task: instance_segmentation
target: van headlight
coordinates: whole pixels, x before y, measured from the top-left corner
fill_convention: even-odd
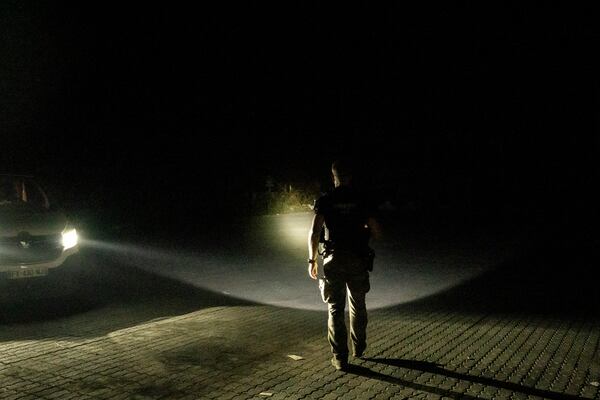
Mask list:
[[[78,243],[78,237],[76,229],[71,229],[62,233],[62,240],[63,250],[66,250],[76,246]]]

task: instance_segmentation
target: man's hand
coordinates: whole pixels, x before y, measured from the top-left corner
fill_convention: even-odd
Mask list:
[[[324,216],[321,214],[315,214],[312,223],[311,227],[309,231],[308,242],[308,254],[309,260],[314,260],[314,262],[309,262],[308,268],[308,272],[310,277],[315,280],[317,279],[318,271],[318,264],[317,260],[319,243],[321,231],[323,227],[324,223]]]
[[[309,275],[312,279],[316,280],[318,275],[318,261],[317,263],[316,259],[314,263],[309,263],[308,266],[308,271]]]

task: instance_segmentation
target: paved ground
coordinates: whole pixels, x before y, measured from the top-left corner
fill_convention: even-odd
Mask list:
[[[329,350],[326,340],[325,311],[283,307],[242,300],[134,268],[111,264],[102,254],[86,253],[98,266],[87,278],[86,292],[51,303],[2,304],[0,332],[0,399],[261,399],[308,399],[503,398],[596,399],[600,397],[600,325],[597,283],[591,271],[597,260],[594,246],[558,249],[554,247],[532,248],[528,254],[513,257],[483,275],[423,299],[371,310],[368,348],[366,360],[353,360],[349,373],[335,372],[329,364]]]

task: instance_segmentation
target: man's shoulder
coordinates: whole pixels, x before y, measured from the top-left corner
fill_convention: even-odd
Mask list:
[[[331,198],[332,192],[333,191],[329,191],[321,193],[318,197],[317,196],[316,202],[321,202],[326,201]]]
[[[326,206],[331,203],[331,191],[327,191],[329,192],[321,193],[321,195],[315,200],[314,209],[315,213],[318,213],[323,212],[324,207],[328,207]]]
[[[351,187],[340,187],[336,190],[332,191],[331,195],[332,199],[336,200],[338,199],[342,201],[349,201],[362,202],[366,201],[368,197],[367,193],[363,190],[359,188]]]
[[[319,196],[315,202],[317,204],[330,204],[334,203],[340,199],[340,198],[345,196],[344,190],[340,190],[340,188],[334,188],[330,190],[327,190],[329,191],[323,193]]]

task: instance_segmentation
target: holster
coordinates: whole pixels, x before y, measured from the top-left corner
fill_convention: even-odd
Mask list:
[[[373,271],[374,264],[375,252],[372,248],[368,247],[367,246],[367,250],[364,255],[365,269],[370,272]]]

